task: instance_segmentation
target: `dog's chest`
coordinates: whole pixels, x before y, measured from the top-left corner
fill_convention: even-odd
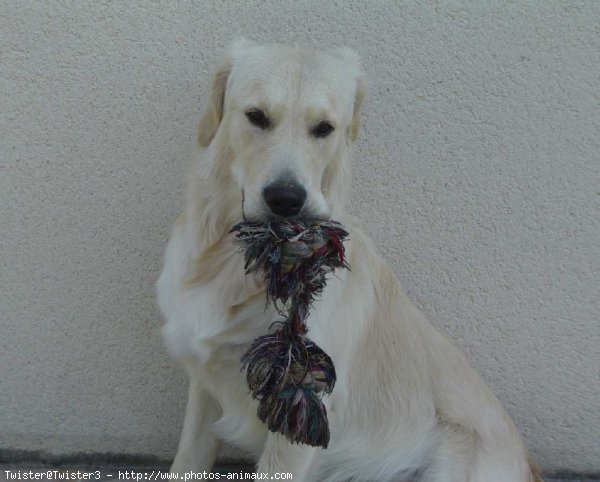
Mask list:
[[[266,429],[256,416],[256,404],[249,395],[240,359],[245,351],[256,337],[267,332],[271,323],[281,317],[271,308],[266,309],[265,294],[248,281],[244,273],[242,256],[233,250],[210,281],[190,287],[187,283],[195,262],[192,244],[187,241],[183,228],[174,230],[166,252],[164,269],[157,284],[158,302],[166,321],[162,331],[164,342],[171,355],[202,379],[204,386],[218,401],[224,415],[214,426],[223,438],[248,449],[260,447],[266,435]]]
[[[265,309],[265,300],[263,296],[255,296],[247,302],[235,306],[225,307],[214,301],[221,295],[212,288],[200,289],[201,288],[172,297],[173,304],[165,315],[167,321],[162,330],[163,339],[171,355],[187,365],[191,364],[198,369],[211,369],[214,374],[224,373],[229,366],[239,372],[241,354],[257,336],[267,331],[272,322],[280,317],[270,309]]]
[[[194,272],[203,262],[203,258],[195,253],[194,238],[183,225],[178,225],[174,230],[166,250],[164,267],[157,284],[158,304],[167,322],[162,330],[165,343],[172,356],[182,361],[189,357],[196,358],[202,363],[208,360],[215,349],[221,345],[243,344],[251,341],[260,332],[265,330],[273,316],[265,307],[265,298],[251,281],[244,275],[243,258],[231,245],[225,245],[224,252],[218,254],[222,259],[214,269],[214,273],[207,279],[197,283],[190,284],[189,279],[194,277]]]

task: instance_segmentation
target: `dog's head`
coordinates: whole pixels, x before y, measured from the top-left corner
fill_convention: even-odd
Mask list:
[[[219,169],[228,171],[218,177],[228,180],[243,196],[243,214],[249,219],[262,221],[275,217],[329,218],[341,209],[348,180],[347,156],[351,142],[355,140],[358,132],[358,115],[364,92],[362,76],[358,57],[351,49],[343,48],[327,51],[308,50],[293,46],[276,45],[264,46],[245,40],[239,40],[233,43],[214,77],[209,105],[201,119],[199,137],[200,144],[222,154]]]

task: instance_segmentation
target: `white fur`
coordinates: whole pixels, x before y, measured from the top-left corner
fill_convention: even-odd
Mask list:
[[[393,273],[343,209],[348,181],[348,155],[358,127],[358,114],[364,89],[358,58],[349,48],[323,52],[283,46],[261,46],[240,40],[233,45],[216,73],[209,105],[200,124],[200,149],[191,177],[186,210],[176,224],[167,248],[164,269],[157,284],[158,302],[166,320],[162,335],[171,354],[182,363],[190,375],[190,389],[181,442],[171,470],[175,472],[210,470],[222,438],[243,448],[258,462],[257,472],[293,472],[295,481],[356,481],[421,480],[425,482],[523,482],[534,480],[521,439],[501,406],[459,351],[430,324],[403,293]],[[260,191],[268,183],[285,174],[294,176],[308,191],[305,214],[336,219],[347,227],[351,235],[346,247],[352,271],[341,270],[331,278],[321,300],[316,302],[309,318],[309,337],[325,350],[335,363],[338,378],[333,394],[325,398],[332,437],[327,450],[289,443],[284,437],[269,432],[256,416],[256,402],[250,398],[239,358],[255,337],[265,333],[277,314],[266,309],[260,280],[244,275],[242,260],[226,231],[242,217],[242,189],[244,215],[260,220],[268,214]],[[247,122],[245,109],[259,106],[273,118],[273,129],[262,130]],[[324,119],[334,122],[335,131],[326,139],[314,139],[309,128]]]

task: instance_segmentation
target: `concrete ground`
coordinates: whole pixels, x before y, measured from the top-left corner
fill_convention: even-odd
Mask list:
[[[47,465],[49,466],[34,466],[22,464],[16,465],[0,464],[0,482],[15,480],[69,480],[73,481],[82,480],[105,482],[119,480],[152,481],[167,480],[163,477],[166,473],[165,467],[139,466],[100,466],[96,467],[92,465],[84,466],[72,466],[66,467]],[[213,471],[224,475],[230,473],[252,472],[251,467],[243,465],[221,465]],[[545,482],[592,482],[600,480],[597,476],[592,479],[570,478],[544,478]],[[214,478],[205,476],[204,481]],[[199,477],[193,480],[204,480]],[[33,477],[29,475],[31,470]],[[241,476],[238,480],[242,480]]]

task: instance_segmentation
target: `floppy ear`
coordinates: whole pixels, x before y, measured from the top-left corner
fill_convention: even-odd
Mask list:
[[[232,70],[235,60],[244,55],[246,50],[256,46],[257,44],[245,38],[238,38],[231,43],[225,56],[220,65],[214,74],[211,87],[209,104],[205,109],[200,121],[198,139],[201,146],[206,147],[211,143],[217,132],[224,113],[224,102],[227,83]]]
[[[361,106],[365,96],[366,91],[366,87],[364,77],[361,71],[357,79],[356,88],[353,111],[353,115],[349,130],[349,137],[351,141],[355,141],[358,136],[360,121],[359,123]]]
[[[201,146],[206,147],[209,145],[216,134],[223,116],[225,92],[228,78],[232,68],[232,64],[229,56],[226,57],[213,76],[209,102],[202,115],[199,126],[198,140]]]
[[[365,78],[360,58],[357,52],[351,48],[347,47],[341,47],[330,50],[330,54],[343,62],[348,72],[348,77],[356,80],[355,89],[352,119],[347,132],[348,137],[351,141],[355,141],[358,135],[359,129],[359,125],[360,109],[366,93],[366,85]]]

